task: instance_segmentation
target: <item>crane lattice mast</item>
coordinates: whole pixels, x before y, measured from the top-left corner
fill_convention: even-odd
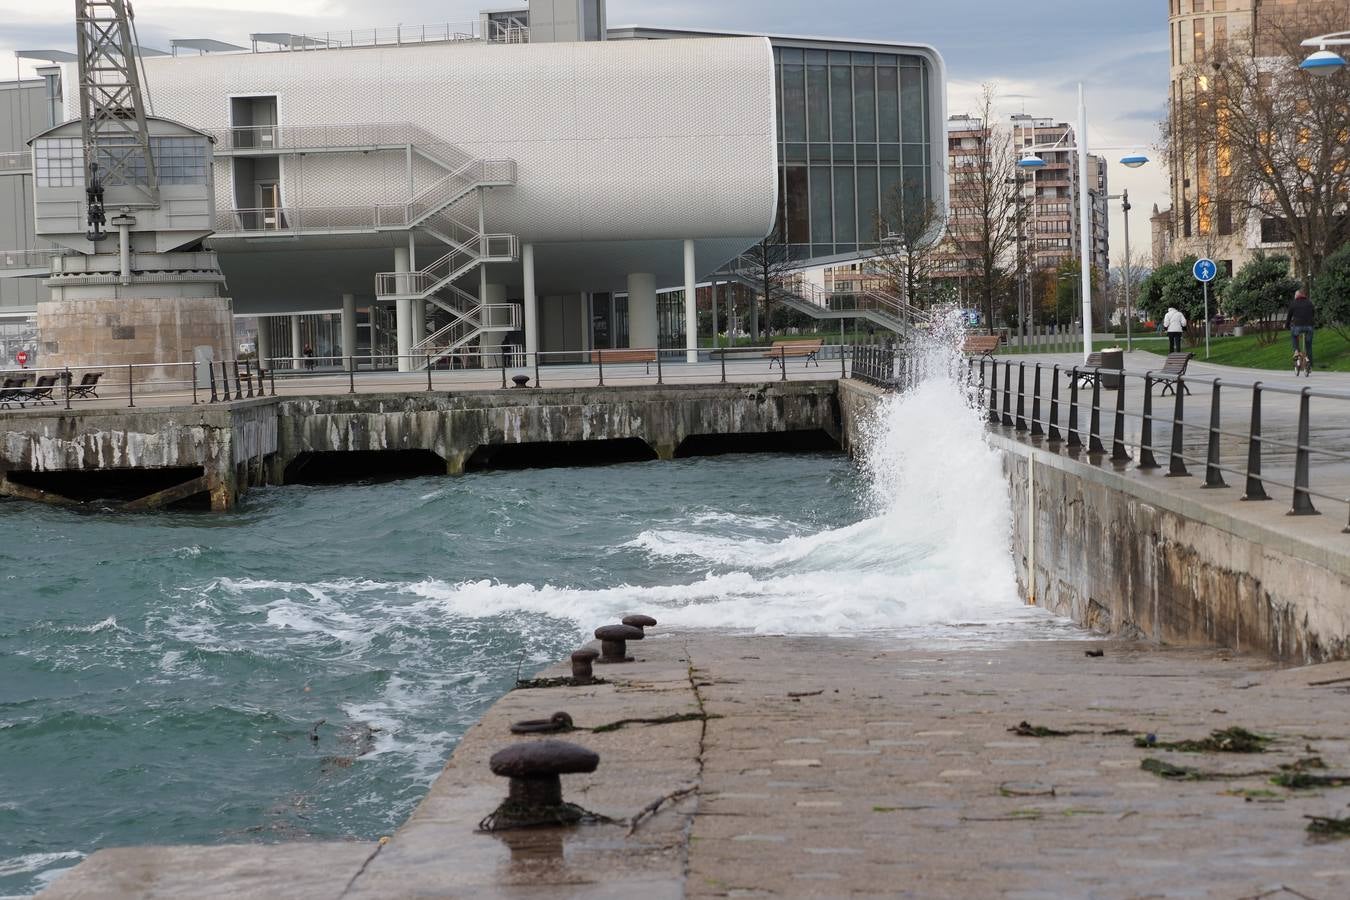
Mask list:
[[[102,186],[133,186],[145,193],[145,206],[159,207],[158,179],[151,149],[132,29],[133,14],[129,0],[76,0],[77,45],[79,86],[84,162],[88,178],[90,238],[94,238],[102,224]]]

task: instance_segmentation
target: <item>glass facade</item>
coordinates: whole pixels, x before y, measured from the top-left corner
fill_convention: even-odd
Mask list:
[[[921,203],[932,197],[929,89],[932,76],[929,60],[917,55],[867,53],[775,45],[779,134],[780,194],[779,223],[793,259],[806,259],[858,252],[875,246],[887,227],[878,217],[889,218],[897,201]]]
[[[207,138],[194,136],[172,137],[155,136],[150,138],[151,151],[158,167],[157,174],[161,184],[206,184],[211,155]],[[34,142],[35,175],[38,187],[76,187],[84,184],[83,144],[81,138],[46,138]],[[132,158],[129,178],[136,183],[146,183],[143,159],[136,155]],[[116,155],[111,149],[100,152],[100,168],[105,172],[109,170]]]

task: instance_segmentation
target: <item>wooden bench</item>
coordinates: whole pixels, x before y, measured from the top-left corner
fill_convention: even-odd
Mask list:
[[[615,348],[609,349],[592,350],[590,355],[592,363],[601,365],[608,364],[643,363],[646,367],[646,373],[650,374],[651,364],[656,361],[657,351],[653,349],[637,349]]]
[[[1190,359],[1194,357],[1193,353],[1186,352],[1168,353],[1163,369],[1154,377],[1154,383],[1163,385],[1162,396],[1166,396],[1169,391],[1175,393],[1179,378],[1184,376]],[[1184,394],[1189,395],[1191,392],[1184,382],[1179,382]]]
[[[987,356],[992,357],[1000,346],[1001,340],[998,335],[969,335],[965,338],[962,350],[963,354]]]
[[[818,354],[823,345],[823,340],[775,341],[770,350],[766,351],[764,356],[770,359],[770,369],[775,365],[784,366],[787,358],[805,357],[804,367],[808,367],[813,360],[819,368]]]

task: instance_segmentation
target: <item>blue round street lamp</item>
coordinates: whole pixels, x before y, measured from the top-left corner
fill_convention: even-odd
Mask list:
[[[1321,49],[1308,56],[1300,65],[1300,69],[1306,72],[1322,76],[1330,76],[1346,67],[1347,62],[1342,56],[1331,50]]]
[[[1043,168],[1047,165],[1044,159],[1032,153],[1028,153],[1021,158],[1016,165],[1023,170],[1038,170]]]
[[[1120,163],[1129,168],[1136,169],[1145,165],[1150,161],[1148,157],[1141,153],[1132,153],[1121,158]]]

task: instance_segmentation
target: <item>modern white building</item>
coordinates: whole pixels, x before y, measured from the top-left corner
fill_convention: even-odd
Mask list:
[[[259,355],[300,359],[304,347],[337,365],[352,357],[407,369],[444,361],[496,365],[507,346],[553,354],[544,361],[571,362],[595,347],[695,348],[696,284],[779,226],[796,260],[853,259],[872,247],[880,198],[901,181],[941,193],[945,78],[940,56],[931,47],[607,26],[603,0],[531,0],[528,8],[486,11],[475,24],[302,35],[254,33],[247,47],[192,39],[174,41],[174,54],[142,58],[155,116],[184,123],[213,137],[215,221],[207,246],[217,254],[237,318],[257,319]],[[77,99],[66,94],[65,114],[75,116]]]

